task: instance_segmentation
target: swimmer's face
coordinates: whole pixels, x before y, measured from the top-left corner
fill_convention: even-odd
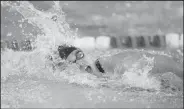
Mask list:
[[[81,71],[85,71],[89,73],[93,74],[97,76],[101,76],[102,75],[101,71],[100,73],[95,63],[97,62],[95,60],[95,62],[91,60],[88,56],[86,56],[82,50],[78,49],[76,50],[74,50],[67,58],[68,61],[72,63],[76,63],[79,67]]]
[[[99,65],[98,67],[99,63],[97,66],[96,61],[91,60],[89,57],[85,56],[84,57],[76,62],[80,67],[80,69],[87,72],[97,76],[97,77],[101,77],[102,76],[102,72],[99,71]]]
[[[78,50],[74,50],[67,58],[67,62],[68,61],[72,63],[75,63],[79,66],[80,70],[85,71],[89,73],[92,73],[93,72],[91,67],[88,62],[87,62],[85,57],[84,52],[83,53],[80,49],[76,49]]]

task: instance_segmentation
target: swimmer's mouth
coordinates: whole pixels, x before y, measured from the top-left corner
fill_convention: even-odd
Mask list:
[[[89,66],[88,65],[85,69],[85,71],[89,72],[87,73],[92,73],[93,72],[91,67]]]
[[[95,61],[95,64],[96,68],[100,71],[98,72],[105,73],[104,69],[103,69],[101,64],[100,63],[98,59]]]

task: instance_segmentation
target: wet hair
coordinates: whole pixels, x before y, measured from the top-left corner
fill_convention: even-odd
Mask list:
[[[64,45],[60,45],[59,47],[58,45],[58,50],[60,58],[65,59],[65,61],[70,54],[71,53],[75,50],[77,50],[77,48],[73,46]]]

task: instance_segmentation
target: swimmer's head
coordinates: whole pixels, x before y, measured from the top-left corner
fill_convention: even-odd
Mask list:
[[[59,46],[58,49],[59,54],[60,58],[61,58],[70,62],[75,63],[79,60],[83,58],[84,58],[84,54],[81,50],[77,48],[72,46],[62,45],[63,46]]]
[[[78,48],[74,47],[75,46],[61,45],[63,46],[59,46],[58,49],[59,54],[60,58],[61,58],[71,63],[75,63],[79,66],[80,70],[87,71],[85,72],[91,73],[93,72],[91,67],[90,67],[89,63],[86,58],[83,51]]]
[[[92,59],[88,56],[86,56],[82,50],[73,46],[63,45],[61,46],[59,46],[58,49],[60,57],[65,60],[72,63],[76,63],[79,66],[80,70],[85,71],[89,73],[91,73],[97,76],[101,76],[105,71],[103,71],[103,69],[99,61],[98,60],[96,61],[90,60]]]

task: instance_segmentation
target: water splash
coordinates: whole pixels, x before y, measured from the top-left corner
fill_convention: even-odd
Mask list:
[[[127,86],[134,87],[140,87],[146,89],[152,88],[156,89],[160,89],[159,83],[153,78],[148,78],[148,73],[152,67],[153,61],[155,59],[150,59],[146,57],[141,58],[135,65],[134,67],[128,69],[125,74],[122,78],[118,80],[116,79],[117,75],[109,79],[103,78],[99,79],[92,75],[82,72],[78,69],[76,65],[68,65],[67,70],[62,70],[59,68],[54,71],[52,69],[51,64],[46,57],[50,55],[54,57],[54,62],[57,63],[64,60],[62,60],[59,58],[57,53],[56,53],[58,45],[66,43],[72,45],[76,37],[77,37],[75,33],[70,29],[69,25],[66,21],[64,11],[63,13],[62,8],[59,4],[59,1],[54,1],[52,8],[45,12],[37,10],[30,2],[26,1],[11,2],[7,1],[2,1],[1,4],[4,7],[10,7],[11,11],[16,11],[20,13],[23,17],[21,20],[20,24],[26,21],[31,24],[35,27],[37,27],[42,31],[38,35],[32,37],[35,37],[35,42],[32,44],[37,48],[30,52],[17,52],[10,50],[5,50],[1,55],[2,58],[1,63],[2,72],[1,75],[1,79],[5,79],[11,75],[20,75],[25,73],[29,75],[33,75],[39,77],[39,78],[44,77],[48,79],[57,80],[61,81],[66,79],[70,83],[75,83],[81,85],[85,85],[89,86],[96,87],[106,86],[111,88],[116,87],[123,87]],[[120,49],[115,52],[111,51],[107,51],[105,55],[109,56],[120,52]],[[103,52],[94,51],[97,53],[88,53],[91,57],[95,57],[94,54],[98,54],[99,56]],[[141,64],[140,62],[144,62],[145,60],[146,65],[141,69],[139,68]],[[165,55],[170,56],[170,55],[159,52],[160,55]],[[159,54],[152,51],[152,54]],[[126,50],[122,51],[126,53]]]
[[[57,46],[63,44],[67,44],[72,45],[76,35],[70,28],[68,23],[65,20],[65,15],[62,10],[62,6],[61,8],[58,1],[54,1],[54,5],[52,7],[49,11],[45,12],[37,10],[32,4],[27,1],[15,2],[15,3],[7,1],[1,2],[2,3],[0,4],[4,6],[8,6],[13,10],[19,12],[23,17],[22,22],[18,23],[22,23],[28,19],[28,23],[32,24],[33,26],[37,27],[42,30],[41,31],[36,37],[35,41],[33,45],[36,49],[30,52],[16,52],[8,49],[6,50],[1,54],[2,58],[1,63],[2,71],[1,78],[5,80],[10,75],[20,75],[25,73],[29,75],[33,75],[39,77],[39,78],[44,77],[48,79],[62,80],[64,79],[68,80],[69,83],[75,83],[87,85],[92,86],[97,86],[97,83],[94,82],[95,80],[93,75],[86,74],[80,71],[79,70],[76,65],[70,65],[66,70],[62,70],[59,68],[54,71],[53,70],[51,66],[52,63],[46,58],[49,54],[50,55],[54,57],[54,62],[57,63],[63,61],[57,56],[59,56],[56,51],[57,51]]]
[[[35,8],[32,4],[27,1],[19,1],[15,2],[5,1],[1,1],[1,7],[9,7],[9,11],[17,11],[24,17],[18,22],[21,23],[27,22],[40,29],[42,31],[36,36],[31,36],[35,38],[35,42],[32,45],[36,48],[30,52],[19,51],[21,52],[14,51],[9,49],[5,49],[5,51],[1,52],[1,71],[2,107],[15,107],[19,108],[21,104],[20,101],[41,103],[41,106],[49,104],[46,100],[50,99],[54,96],[50,93],[53,91],[56,92],[55,96],[63,97],[56,99],[60,102],[56,103],[56,107],[71,107],[70,104],[81,103],[83,107],[84,102],[91,100],[95,104],[91,103],[93,108],[97,104],[106,105],[102,103],[109,102],[116,102],[123,99],[123,101],[120,101],[118,105],[122,104],[128,100],[142,101],[144,103],[151,99],[152,100],[158,101],[153,92],[150,96],[148,93],[141,90],[142,95],[137,91],[137,87],[144,89],[154,88],[155,89],[159,89],[159,86],[155,78],[149,78],[147,75],[152,66],[152,61],[155,59],[150,59],[145,57],[141,58],[135,65],[134,67],[130,68],[126,71],[124,76],[120,76],[120,79],[115,78],[119,75],[115,75],[110,78],[98,78],[94,76],[81,71],[78,68],[75,64],[70,65],[64,70],[61,68],[57,68],[56,71],[53,71],[52,66],[53,63],[49,61],[46,57],[50,55],[54,57],[54,65],[62,61],[55,52],[57,51],[57,46],[61,44],[67,43],[72,45],[74,40],[75,40],[76,34],[70,29],[68,24],[65,19],[65,15],[62,10],[59,4],[59,1],[54,2],[54,4],[52,8],[46,12],[40,11]],[[55,85],[55,81],[58,81],[60,84],[50,88],[62,87],[61,89],[49,91],[49,89],[47,86],[50,80],[52,81],[50,86]],[[93,53],[88,53],[89,56],[96,58],[105,52],[99,51],[93,51]],[[118,53],[123,50],[109,50],[105,54],[109,56]],[[72,84],[79,86],[79,90],[72,87],[68,89],[63,89],[63,87],[71,85]],[[140,62],[145,62],[146,64],[142,71],[140,69]],[[46,84],[39,83],[42,79],[46,79]],[[9,78],[12,77],[15,82],[6,82],[11,79]],[[117,89],[120,89],[120,91],[127,91],[125,92],[116,92],[119,94],[115,94]],[[83,95],[88,99],[81,100]],[[69,102],[64,98],[72,98]],[[81,92],[83,92],[82,97],[81,95],[76,95]],[[134,91],[137,93],[130,93],[130,91]],[[62,83],[68,82],[70,85]],[[49,105],[53,108],[53,103]],[[19,78],[13,78],[15,75]],[[74,93],[69,91],[75,90]],[[163,101],[162,97],[159,102]],[[89,89],[85,87],[93,87]],[[4,103],[7,99],[8,103]],[[107,88],[110,90],[103,90]],[[110,91],[111,89],[116,89],[112,91]],[[64,95],[66,96],[60,96],[60,94]],[[24,34],[25,37],[28,34]],[[122,51],[126,53],[126,50]],[[80,88],[81,86],[86,88]],[[73,98],[77,98],[77,99],[73,100]],[[87,103],[87,107],[89,107]]]
[[[154,89],[159,90],[161,86],[160,87],[160,83],[156,78],[152,77],[149,77],[149,73],[152,69],[154,66],[154,57],[152,58],[146,56],[146,55],[142,55],[144,56],[140,59],[135,63],[134,63],[132,68],[130,68],[126,71],[125,72],[123,78],[123,82],[126,84],[128,84],[135,87],[140,87],[146,89]]]

